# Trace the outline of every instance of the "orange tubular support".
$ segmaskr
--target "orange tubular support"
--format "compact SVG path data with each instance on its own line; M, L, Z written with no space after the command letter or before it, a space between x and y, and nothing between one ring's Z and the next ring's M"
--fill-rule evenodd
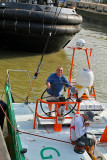
M93 92L94 94L93 95L95 98L96 101L96 96L95 92L94 83L92 87L93 88Z
M72 62L70 72L70 76L69 83L71 83L72 76L73 66L74 60L75 48L73 49ZM70 89L68 89L68 98L70 94ZM66 111L67 109L67 104L66 106Z
M89 70L90 69L90 65L89 60L87 49L85 50L87 59L88 65Z
M90 56L91 58L92 50L94 49L90 49Z
M57 117L60 116L58 112L59 107L60 109L60 104L59 104L56 109L56 114L54 126L54 131L57 132L61 131L62 129L62 124L58 124Z
M75 49L73 49L72 62L70 72L70 77L69 81L71 84L72 75L73 67L74 59Z
M38 105L38 101L37 99L35 110L35 115L34 122L33 129L35 129L36 122L37 114Z
M78 101L78 104L76 114L79 114L79 110L80 104Z
M106 126L104 131L100 139L100 142L103 142L101 143L106 142L107 144L107 126Z
M47 102L42 100L43 99L38 99L36 103L35 112L34 120L33 129L35 129L36 121L37 117L44 119L54 119L55 120L54 127L54 131L61 131L62 125L63 124L58 124L57 121L58 115L60 118L60 115L58 114L58 110L61 104L67 105L65 104L72 104L70 103L75 104L77 104L77 102ZM38 112L38 103L41 101L43 103L49 104L49 103L53 104L57 104L58 106L56 109L56 116L54 117L44 117L39 115ZM65 117L65 119L71 119L74 117Z
M72 49L73 49L72 61L71 65L70 74L69 83L71 83L72 77L73 66L74 60L75 51L76 49L79 50L84 50L86 54L87 61L88 65L88 68L91 69L90 66L89 58L88 51L89 49L90 53L90 57L91 57L92 51L94 49L90 48L85 48L71 47L66 47ZM96 101L96 96L94 87L94 83L92 87L93 89L93 94L92 95L95 99ZM68 90L68 97L70 94L70 90ZM87 99L87 97L85 96L83 96L83 99ZM75 98L75 95L74 96Z
M63 124L58 124L57 119L59 115L60 118L60 115L58 113L58 109L59 108L61 104L66 105L66 111L67 109L67 105L70 104L78 104L77 109L77 110L76 114L80 114L79 113L80 102L67 102L69 101L65 102L48 102L41 100L43 99L38 99L36 103L35 113L34 122L33 129L35 129L36 121L37 117L44 119L54 119L55 121L54 127L54 131L61 131L62 125ZM38 102L39 102L41 101L42 103L53 104L57 104L58 107L57 109L55 117L44 117L39 115L38 112ZM69 83L73 82L72 81L72 74L73 70L74 58L76 48L78 50L83 50L85 51L88 65L89 70L90 69L90 65L88 53L88 49L90 52L90 57L92 53L92 50L94 49L89 48L85 48L71 47L66 47L69 48L73 49L72 61L71 66L70 72ZM91 94L95 99L96 101L96 96L94 87L94 83L92 87L93 89L93 93ZM84 94L82 98L84 99L87 99L87 96L85 95ZM68 98L70 95L70 89L68 89ZM71 119L74 117L65 117L65 119ZM76 99L76 94L74 94L73 95ZM105 135L105 134L101 136L103 136L104 139ZM107 128L106 130L106 134L107 136ZM107 137L106 140L107 142Z

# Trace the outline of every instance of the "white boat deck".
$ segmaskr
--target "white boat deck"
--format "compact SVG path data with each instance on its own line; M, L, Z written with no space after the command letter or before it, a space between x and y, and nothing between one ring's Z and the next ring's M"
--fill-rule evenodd
M28 104L28 106L22 103L13 103L14 113L15 111L15 117L18 129L18 130L30 133L35 135L23 134L25 133L23 133L19 134L22 145L22 148L27 148L27 152L24 154L27 160L41 160L45 159L60 160L85 160L89 160L91 159L87 153L86 151L82 154L78 154L74 152L74 147L70 142L70 128L68 124L70 124L71 120L66 120L65 119L64 124L62 127L62 131L60 132L54 132L53 127L54 120L49 120L39 119L38 122L39 123L36 127L36 129L33 129L34 114L35 108L35 103ZM100 118L96 117L94 121L91 125L88 131L89 132L94 134L98 134L100 136L103 132L105 128L107 120L107 103L102 105L106 108L104 112L102 112ZM102 151L104 158L102 159L107 160L107 147L101 147L101 145L96 147L99 152ZM39 111L42 115L43 117L44 113L41 110L39 106ZM32 111L28 108L31 107ZM102 116L103 120L100 120ZM52 139L47 139L46 137L50 138ZM34 136L36 135L40 135L38 136ZM41 136L43 137L38 137Z

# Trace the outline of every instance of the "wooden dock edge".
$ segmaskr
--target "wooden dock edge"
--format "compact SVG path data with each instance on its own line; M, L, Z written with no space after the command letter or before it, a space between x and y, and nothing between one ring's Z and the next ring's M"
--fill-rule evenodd
M8 152L7 148L3 135L1 128L0 126L0 160L11 160L10 156Z

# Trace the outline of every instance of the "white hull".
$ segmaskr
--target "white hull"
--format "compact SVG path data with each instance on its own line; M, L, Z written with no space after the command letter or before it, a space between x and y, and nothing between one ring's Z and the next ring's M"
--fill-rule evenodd
M26 158L26 159L33 160L37 159L38 160L42 160L44 156L45 157L48 157L47 160L50 157L47 156L52 155L52 159L55 160L75 160L80 159L89 160L91 159L85 150L84 154L78 154L74 152L74 147L70 142L70 129L69 125L67 125L71 120L68 122L63 122L66 124L62 126L62 131L60 132L55 132L53 129L53 119L51 122L39 118L38 123L38 125L36 125L36 129L33 129L34 115L35 108L36 104L34 103L28 104L28 106L22 103L13 103L13 107L14 109L16 122L18 129L18 130L23 131L34 135L31 135L23 133L19 134L22 146L22 148L26 148L27 150L28 151L24 154ZM106 125L106 123L100 119L96 119L91 125L88 131L94 134L98 134L100 139L100 137L103 132ZM96 149L98 155L97 156L97 157L102 154L106 158L103 158L103 160L107 159L107 147L102 147L97 146ZM105 116L107 113L107 108L106 108L105 112L101 114L101 117ZM37 108L39 108L38 112L43 116L44 113L42 112L41 111L40 107ZM100 152L102 148L106 152L102 153ZM39 137L35 135L43 136L44 137ZM105 107L107 107L107 103L106 105L105 103ZM31 110L29 108L30 106ZM52 139L47 139L50 138ZM65 143L68 142L70 143Z

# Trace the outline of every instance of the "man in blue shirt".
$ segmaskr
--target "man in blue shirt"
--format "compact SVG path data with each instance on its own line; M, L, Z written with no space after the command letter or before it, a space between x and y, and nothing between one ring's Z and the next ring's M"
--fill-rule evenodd
M64 84L63 83L68 83L66 84L65 85L66 87L70 87L68 86L70 85L68 80L67 79L63 74L63 68L62 67L58 67L56 71L56 73L52 73L47 79L46 83L48 91L47 89L48 96L50 96L50 95L55 97L59 97L61 95L62 87L63 89ZM52 110L52 104L49 104L48 106L49 108L50 113ZM57 83L61 83L62 84L55 85L54 87L50 87L53 85ZM53 97L52 98L53 100Z

